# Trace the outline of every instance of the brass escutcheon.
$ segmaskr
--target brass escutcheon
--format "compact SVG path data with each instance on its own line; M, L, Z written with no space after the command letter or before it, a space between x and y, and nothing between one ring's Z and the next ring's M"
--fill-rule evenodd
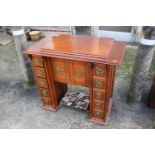
M56 70L58 73L64 73L64 68L60 67L57 67Z
M37 75L41 76L42 75L42 71L38 70L37 73Z
M41 63L41 59L39 58L34 58L34 60L36 64L40 64Z
M44 81L40 81L40 85L43 86L45 85L45 82Z
M44 89L42 92L44 96L47 96L47 93Z
M103 99L103 93L101 92L96 92L96 99Z
M96 112L95 115L98 117L100 117L100 112Z
M102 107L101 104L102 103L96 102L95 104L95 108L101 108Z
M44 100L46 104L47 102L48 104L48 100Z
M79 71L75 71L77 72L75 73L77 77L83 77L84 75L84 73L83 72L78 70Z
M104 73L104 68L97 66L95 70L96 70L96 74L98 74L99 75Z
M103 81L101 80L96 80L96 87L101 88L103 87Z

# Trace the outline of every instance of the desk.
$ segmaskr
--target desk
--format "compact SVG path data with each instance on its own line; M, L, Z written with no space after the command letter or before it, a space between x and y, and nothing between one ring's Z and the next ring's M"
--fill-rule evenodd
M118 42L112 39L106 38L100 38L87 36L61 35L60 36L50 37L45 38L39 41L35 44L29 48L24 51L24 53L29 55L31 60L38 87L42 101L42 107L47 110L56 111L59 106L59 102L66 92L68 83L83 86L89 88L90 101L89 112L89 120L96 123L105 124L109 115L111 107L111 101L114 83L115 72L116 68L122 61L125 47L125 43Z

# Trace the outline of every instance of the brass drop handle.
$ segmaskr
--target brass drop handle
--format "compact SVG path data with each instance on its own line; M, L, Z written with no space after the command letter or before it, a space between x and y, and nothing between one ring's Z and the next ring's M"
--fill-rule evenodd
M85 74L81 71L80 70L76 71L75 75L78 77L83 77L84 75Z
M103 82L100 80L96 80L96 87L101 88L103 87Z
M42 71L38 70L37 73L38 75L42 75Z
M40 81L40 85L43 86L45 85L45 82L44 81Z
M34 58L34 60L36 64L40 64L41 62L40 58Z
M95 70L96 70L96 74L103 74L104 72L104 68L97 66Z
M103 97L103 93L99 92L96 92L96 98L98 99L102 99Z
M43 92L42 92L44 96L47 96L47 93L44 89Z
M101 106L102 105L98 102L96 102L95 106L96 108L100 108Z
M60 67L56 67L58 68L56 69L58 73L64 73L64 68Z
M46 104L47 103L50 102L48 100L44 100Z
M99 117L100 115L100 113L98 112L96 112L96 116Z

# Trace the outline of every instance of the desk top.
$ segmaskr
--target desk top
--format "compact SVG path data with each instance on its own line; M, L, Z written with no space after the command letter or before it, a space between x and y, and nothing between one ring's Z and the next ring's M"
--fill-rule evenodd
M123 58L125 46L125 43L120 42L116 42L114 39L106 38L101 38L89 36L71 35L59 35L61 36L47 37L39 41L32 46L25 50L24 53L27 54L37 55L51 57L65 58L68 59L79 60L91 62L103 63L108 64L119 65L121 62Z

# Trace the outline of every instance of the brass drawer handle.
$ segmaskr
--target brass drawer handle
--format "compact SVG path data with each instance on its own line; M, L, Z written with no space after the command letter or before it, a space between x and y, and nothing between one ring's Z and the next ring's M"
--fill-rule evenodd
M41 63L41 59L39 58L34 58L34 62L37 64L40 64Z
M83 77L84 75L85 74L81 71L76 71L76 73L75 73L77 77Z
M104 68L97 66L95 70L96 71L96 75L97 73L98 75L103 74L105 70L104 69Z
M60 67L57 67L56 71L59 73L64 73L64 68Z
M104 95L102 92L96 92L96 99L103 99Z
M49 103L49 101L48 100L44 100L45 103Z
M95 115L98 117L100 117L101 113L100 112L96 112Z
M99 80L96 80L96 87L101 88L103 87L103 81Z
M95 108L101 108L102 107L101 103L97 102L95 104Z
M44 89L42 92L44 96L47 96L47 93Z
M38 76L42 76L43 72L42 74L42 71L38 70L37 73Z
M44 81L40 81L40 85L43 86L45 86L45 82Z

